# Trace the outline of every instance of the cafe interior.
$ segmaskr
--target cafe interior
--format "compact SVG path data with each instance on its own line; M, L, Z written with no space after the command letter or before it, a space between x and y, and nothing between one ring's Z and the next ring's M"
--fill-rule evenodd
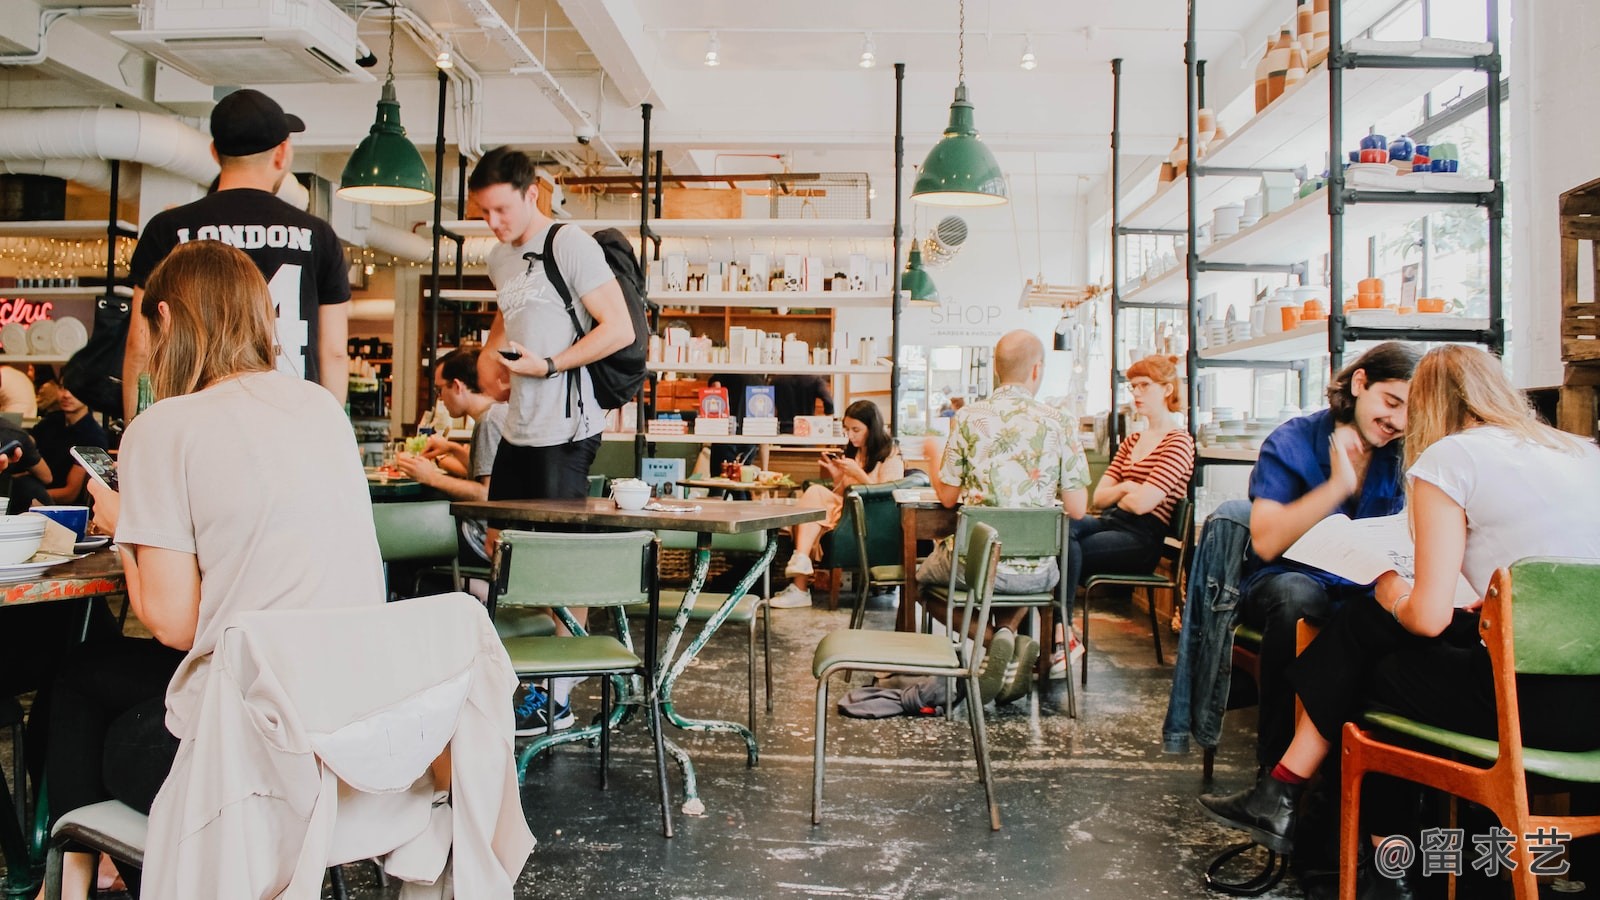
M181 805L169 781L151 818L115 798L64 816L50 802L45 662L0 689L0 897L72 896L72 858L100 854L91 895L308 897L1333 897L1356 897L1370 852L1287 853L1219 824L1195 798L1244 786L1272 767L1257 757L1262 634L1241 625L1212 657L1198 632L1233 610L1196 571L1213 512L1257 494L1252 474L1274 429L1324 408L1340 367L1383 340L1482 346L1551 425L1594 439L1600 119L1600 12L1587 0L1203 0L740 3L716 0L7 0L0 11L0 438L23 437L0 529L0 649L25 644L28 606L71 618L55 656L81 655L104 616L123 638L159 638L130 600L130 566L93 507L134 417L169 400L123 358L145 288L136 251L154 216L227 189L212 142L212 111L241 88L266 94L293 122L276 198L327 223L338 240L336 372L372 518L391 623L331 622L351 643L319 656L259 611L215 651L282 688L323 799L285 834L233 823L222 801L182 854L160 816ZM615 237L608 262L641 314L623 396L603 408L580 494L497 494L478 447L514 441L485 372L506 378L513 418L556 357L498 363L508 332L505 239L473 171L501 146L531 160L533 220ZM1048 518L989 516L947 481L963 423L1017 383L1002 338L1039 347L1032 399L1080 450L1089 494L1144 428L1187 433L1185 473L1152 536L1153 562L1024 593L1000 591L1009 557L1039 557L1067 572L1070 525L1051 494ZM1551 898L1599 885L1594 753L1524 769L1520 736L1508 772L1506 743L1426 745L1503 778L1521 813L1564 832L1561 870L1430 869L1427 840L1412 842L1416 896ZM1467 839L1513 823L1488 790L1429 782L1423 812ZM1209 665L1217 718L1171 741L1196 668ZM1141 406L1153 359L1171 360L1171 410ZM438 789L413 825L363 801L418 793ZM1315 792L1336 824L1354 789L1334 771ZM409 857L425 818L454 861ZM321 722L330 681L368 705ZM285 753L293 740L257 721L246 746ZM386 770L352 721L390 734ZM940 545L954 558L948 581L918 572ZM860 456L880 431L893 457ZM500 705L477 721L480 689ZM185 816L215 795L191 789Z

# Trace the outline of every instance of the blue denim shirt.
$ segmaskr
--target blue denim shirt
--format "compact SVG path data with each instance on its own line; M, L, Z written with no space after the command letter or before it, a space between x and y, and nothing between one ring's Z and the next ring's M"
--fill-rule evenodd
M1265 499L1284 504L1293 503L1331 478L1330 442L1335 425L1331 410L1326 409L1282 423L1265 440L1249 481L1250 500ZM1352 519L1393 515L1401 511L1405 505L1400 441L1395 441L1373 451L1359 495L1351 496L1339 510ZM1266 564L1252 553L1241 588L1246 594L1257 579L1265 575L1289 571L1303 572L1330 588L1350 586L1349 582L1334 575L1282 558Z
M1252 504L1244 499L1222 503L1206 520L1189 575L1179 646L1167 713L1162 726L1163 751L1173 753L1188 752L1190 735L1205 748L1217 746L1231 678L1233 633L1240 594L1239 586L1250 547L1249 519Z

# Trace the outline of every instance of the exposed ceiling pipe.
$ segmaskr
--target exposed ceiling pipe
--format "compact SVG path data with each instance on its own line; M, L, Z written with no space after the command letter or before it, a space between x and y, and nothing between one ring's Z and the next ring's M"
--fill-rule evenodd
M110 186L110 166L102 160L78 159L24 159L0 160L0 173L18 175L42 175L71 181L93 190L108 191Z
M483 154L481 133L482 78L471 64L467 62L458 51L454 53L454 66L446 72L447 77L457 88L454 110L458 151L474 160ZM389 9L415 43L430 56L435 56L445 42L444 38L425 20L404 6L376 7Z
M576 130L580 128L596 131L588 144L608 166L626 167L626 163L607 139L598 132L597 125L569 94L488 0L465 0L465 4L478 26L512 58L511 74L531 74L542 93L549 99Z
M96 15L105 16L130 16L137 13L137 7L125 6L121 7L85 7L50 9L40 10L35 51L12 54L0 54L0 66L31 66L43 63L48 59L47 38L50 28L60 19L72 16Z

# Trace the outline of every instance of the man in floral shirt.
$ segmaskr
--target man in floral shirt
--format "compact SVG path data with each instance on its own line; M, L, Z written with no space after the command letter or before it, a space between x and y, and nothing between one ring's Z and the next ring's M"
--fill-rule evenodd
M1034 398L1042 378L1044 347L1033 333L1017 330L1005 334L995 346L994 363L998 385L988 398L965 405L952 419L949 438L940 456L933 438L928 441L928 459L941 459L933 487L942 505L953 508L958 503L1002 507L1049 507L1059 503L1065 514L1077 520L1087 512L1090 472L1073 417ZM1052 590L1061 576L1055 557L1039 559L1003 558L996 579L996 593L1034 593ZM916 573L920 584L945 584L950 574L951 539L940 541ZM1020 608L1001 612L1009 618L996 633L996 639L1018 624L1026 611ZM1025 653L1038 651L1036 645L1014 655L1020 660Z

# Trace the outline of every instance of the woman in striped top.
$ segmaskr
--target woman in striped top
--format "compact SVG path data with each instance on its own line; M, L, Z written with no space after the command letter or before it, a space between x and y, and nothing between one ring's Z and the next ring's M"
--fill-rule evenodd
M1123 440L1093 494L1093 504L1102 513L1071 522L1070 547L1066 575L1068 592L1074 592L1088 576L1101 573L1152 572L1159 559L1169 521L1178 500L1185 496L1194 466L1194 441L1174 413L1181 408L1181 392L1174 358L1155 354L1136 361L1124 374L1133 397L1135 413L1147 421L1146 429Z

